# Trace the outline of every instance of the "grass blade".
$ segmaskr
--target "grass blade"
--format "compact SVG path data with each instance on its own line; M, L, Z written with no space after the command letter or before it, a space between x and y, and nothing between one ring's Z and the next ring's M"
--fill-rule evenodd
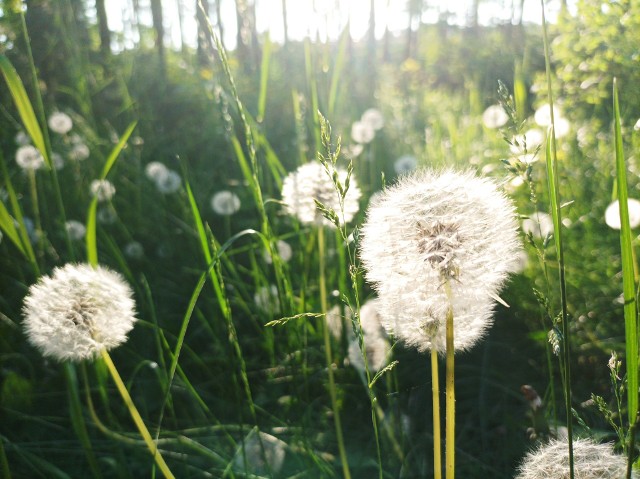
M93 197L88 212L86 230L86 238L87 258L89 263L94 267L98 265L97 238L96 224L97 204L97 198ZM108 156L100 176L101 180L105 179L115 163L120 153L124 148L128 140L136 126L137 122L133 121L125 131L120 140Z
M621 126L617 83L614 78L613 95L616 171L617 189L621 227L620 232L620 238L622 262L624 306L626 359L627 363L628 399L628 415L630 427L635 424L638 410L638 356L637 309L635 295L634 265L633 260L631 228L629 219L626 171L621 132Z
M23 84L15 69L6 56L0 54L0 69L6 81L15 104L24 126L35 145L43 156L48 167L52 166L48 153L43 133L37 119L32 105L29 99Z
M266 108L267 87L269 74L269 69L272 46L268 32L265 39L262 55L261 70L261 76L259 97L258 106L258 112L256 120L260 123L263 121Z
M348 23L344 29L339 42L338 51L334 65L334 69L331 81L328 104L328 117L332 119L335 109L336 100L337 101L339 82L343 68L345 63L347 47L350 33L350 26Z

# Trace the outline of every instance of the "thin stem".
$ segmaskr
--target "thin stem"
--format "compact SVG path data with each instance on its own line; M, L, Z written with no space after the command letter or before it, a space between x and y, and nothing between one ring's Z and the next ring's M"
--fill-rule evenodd
M553 102L549 45L544 9L544 0L541 0L543 36L548 100L551 123L551 136L546 140L551 142L552 149L547 147L547 151L552 153L552 157L547 159L547 172L551 201L553 208L554 232L559 274L562 330L563 338L562 359L565 379L564 383L565 403L567 418L567 430L569 454L569 465L570 479L574 479L574 462L572 421L573 423L572 405L570 350L570 336L566 288L564 253L562 245L562 224L560 200L557 170L557 147L555 139L555 122L553 108Z
M35 170L29 168L28 173L30 189L30 194L32 203L35 227L35 233L37 237L38 256L41 260L44 255L44 238L41 220L37 188L35 174Z
M160 470L167 479L176 479L170 470L157 447L150 434L130 396L128 391L108 353L105 349L101 349L101 356L105 363L131 415L133 420Z
M454 372L454 341L453 318L453 310L451 304L451 289L447 279L445 286L449 303L446 320L446 447L445 451L446 459L446 479L455 479L455 395Z
M333 372L333 364L330 339L328 327L325 323L323 326L324 340L324 347L329 380L329 388L331 400L339 451L343 472L344 479L350 479L350 475L344 442L338 404L337 403L336 389ZM319 267L320 271L319 277L320 285L321 310L325 314L328 310L328 305L326 289L326 281L325 272L326 268L325 261L325 243L323 226L319 226L318 232Z
M434 479L441 479L442 475L441 452L441 439L440 416L440 391L439 384L438 361L437 352L434 347L431 351L431 364L432 386L432 401L433 423L433 443L434 465Z

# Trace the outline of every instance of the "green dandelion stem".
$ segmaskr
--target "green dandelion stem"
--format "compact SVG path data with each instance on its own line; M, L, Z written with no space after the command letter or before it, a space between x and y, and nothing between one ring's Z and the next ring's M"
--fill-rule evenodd
M454 347L453 310L451 304L451 289L447 280L445 286L449 303L446 320L446 447L445 452L446 458L446 479L455 479L455 394L454 371Z
M153 440L136 407L109 354L105 349L101 349L101 356L107 367L131 415L133 420L160 470L166 479L176 479L170 470Z
M439 384L438 361L438 357L436 349L432 347L431 352L431 364L432 386L432 395L433 401L432 405L433 417L433 443L434 465L434 479L441 479L442 475L441 452L441 441L440 418L440 391Z

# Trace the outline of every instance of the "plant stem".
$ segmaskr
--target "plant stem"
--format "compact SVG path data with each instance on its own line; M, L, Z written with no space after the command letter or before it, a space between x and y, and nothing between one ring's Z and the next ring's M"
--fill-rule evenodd
M339 452L343 473L344 479L350 479L350 475L344 442L338 404L337 401L336 390L333 372L333 364L330 340L328 326L323 323L324 347L329 380L329 389L331 400ZM318 240L320 293L321 303L321 312L326 313L328 309L328 304L326 291L325 262L325 243L323 226L318 227Z
M167 479L176 479L170 470L157 447L150 434L130 396L128 391L107 351L102 348L101 356L105 363L131 415L133 420L160 470Z
M440 398L438 363L437 351L433 348L431 351L431 364L432 386L432 401L433 423L433 443L434 465L434 479L441 479L442 475L441 452L441 441L440 418Z
M451 289L447 279L445 286L449 303L446 320L446 447L445 451L446 457L446 479L455 479L455 394L454 371L454 341L453 318L453 311L450 300L451 296Z

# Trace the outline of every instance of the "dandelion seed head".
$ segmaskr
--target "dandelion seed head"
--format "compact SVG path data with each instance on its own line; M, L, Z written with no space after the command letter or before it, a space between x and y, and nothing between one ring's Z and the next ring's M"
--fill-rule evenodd
M50 129L54 132L63 135L67 133L72 129L73 123L70 117L66 114L62 112L54 112L48 119L48 124Z
M71 240L78 241L83 239L86 233L86 229L83 223L75 220L70 220L65 223L65 227L68 235Z
M90 149L86 144L82 143L78 143L73 145L69 153L69 158L75 161L79 161L86 160L90 155Z
M260 476L270 473L270 475L278 475L283 466L286 455L286 450L287 444L281 440L269 434L262 432L251 431L239 446L234 459L234 468L238 471L245 471L245 465L242 448L244 447L244 456L247 460L247 471Z
M258 288L254 295L254 304L264 313L273 315L280 313L280 305L278 291L276 285L270 285L268 286L263 286Z
M534 120L536 124L542 127L547 127L551 125L551 109L549 104L544 104L537 109L534 114ZM554 120L556 120L562 116L560 109L554 104L553 110Z
M144 255L144 248L141 243L135 241L131 241L124 246L123 251L126 256L132 259L141 259Z
M35 284L31 286L23 304L24 323L28 340L46 356L62 361L67 360L78 361L94 357L103 349L111 349L126 341L127 335L135 323L135 305L130 287L119 274L103 267L93 267L86 264L68 264L63 267L54 269L52 276L44 276Z
M400 175L412 172L417 168L418 162L415 156L411 155L403 155L397 159L394 163L394 169L396 174Z
M499 128L505 125L510 118L501 105L495 104L497 105L492 105L485 109L482 116L482 121L486 128L494 129Z
M181 179L180 175L176 172L172 170L168 170L166 174L156 180L156 186L159 192L163 194L171 194L176 192L180 189L181 185Z
M534 238L543 239L552 234L554 231L553 219L549 214L542 212L534 212L527 218L522 221L522 229L525 234L531 234Z
M25 145L17 148L15 159L19 167L26 171L32 170L34 171L43 167L45 163L44 158L38 149L31 145Z
M621 230L621 224L619 207L619 201L615 200L605 209L605 222L611 229ZM628 198L628 208L630 227L633 228L640 226L640 201L632 198Z
M361 144L368 144L374 139L375 135L375 131L370 124L366 123L362 121L357 121L352 124L351 133L351 137L354 142Z
M366 278L378 292L380 314L384 328L403 342L422 351L428 349L445 350L444 327L450 303L454 314L454 333L457 351L469 349L490 326L493 309L493 299L518 261L521 246L518 240L514 206L490 179L476 177L472 172L459 173L449 170L438 172L426 170L403 177L396 185L389 187L368 206L366 222L361 231L361 259L366 271ZM443 285L449 283L451 290L450 300Z
M280 257L284 262L288 262L291 258L293 253L291 246L287 242L282 240L278 240L276 244L277 250ZM265 250L263 256L264 259L267 264L272 264L272 258L269 250Z
M101 224L110 225L115 223L117 219L117 214L113 208L109 207L100 207L97 212L97 219Z
M23 131L18 131L15 136L14 139L15 143L19 146L23 146L27 145L31 143L31 139L30 136Z
M51 159L53 167L57 170L59 170L63 169L65 164L64 159L59 153L53 152L51 156Z
M370 108L363 113L361 117L361 122L367 125L376 132L384 127L384 117L381 111L374 108Z
M156 182L162 179L166 176L168 172L168 168L161 162L154 161L149 163L145 166L145 174L151 181Z
M240 198L234 193L226 190L215 193L211 199L211 206L214 212L220 215L227 216L234 214L240 209L241 203Z
M109 181L105 179L100 180L93 180L90 186L90 191L93 196L100 202L110 201L114 195L116 191L115 186Z
M323 165L315 161L300 166L285 178L282 188L282 198L288 213L296 217L301 222L307 224L323 224L327 226L336 226L325 218L317 208L314 199L336 212L341 223L343 220L340 205L340 197L332 181L327 174ZM358 211L361 192L353 175L350 180L349 189L344 199L344 221L348 223L352 220ZM338 168L337 173L340 180L344 186L347 175L345 170Z
M626 457L613 453L612 444L598 444L589 439L573 439L573 449L575 473L575 479L619 479L626 476ZM519 467L518 474L515 479L569 479L570 475L569 468L569 448L566 440L554 440L528 453ZM635 472L631 477L638 478Z
M363 304L360 309L360 322L362 329L364 345L367 356L367 361L370 371L378 371L386 365L387 359L391 350L391 346L386 336L378 310L381 302L377 299L372 299ZM348 350L349 360L352 366L361 371L365 372L365 366L361 351L357 340L352 336Z

